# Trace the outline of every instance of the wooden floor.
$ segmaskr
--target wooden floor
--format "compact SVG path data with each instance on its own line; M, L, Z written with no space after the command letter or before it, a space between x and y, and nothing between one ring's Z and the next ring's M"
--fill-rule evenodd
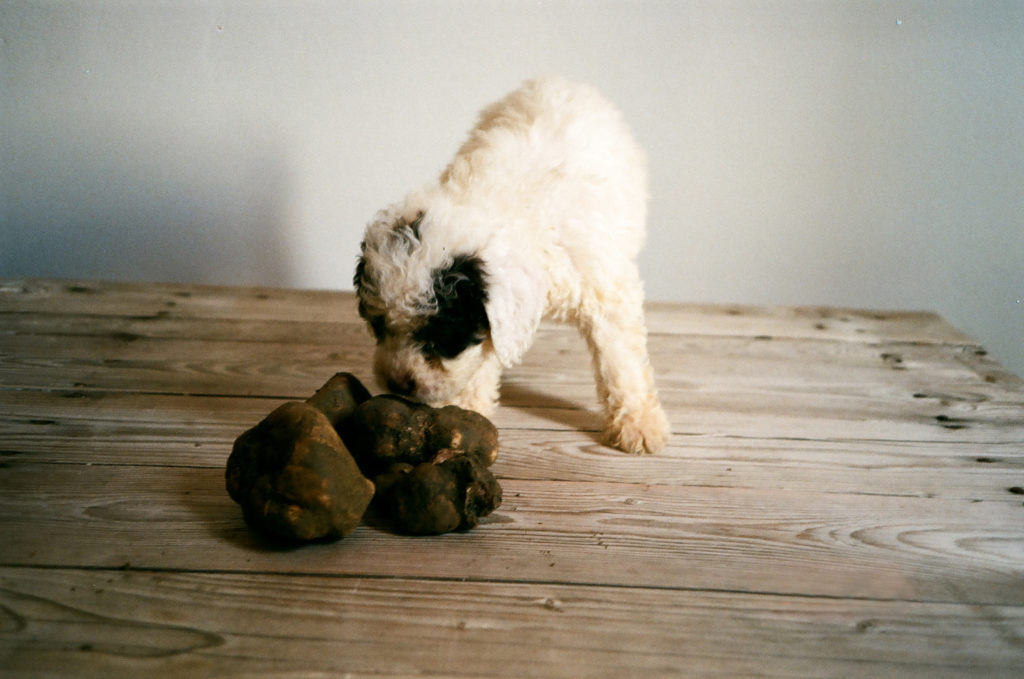
M366 524L338 543L279 549L253 535L224 490L223 470L233 439L286 399L305 398L337 370L351 371L370 383L371 343L348 294L252 289L33 280L0 282L0 677L134 677L1023 677L1024 659L1024 383L991 360L981 347L934 315L821 309L651 305L650 349L673 432L669 449L654 457L628 457L596 442L600 423L585 347L571 329L545 324L524 365L509 372L497 416L502 448L494 470L504 489L504 504L471 533L409 538Z

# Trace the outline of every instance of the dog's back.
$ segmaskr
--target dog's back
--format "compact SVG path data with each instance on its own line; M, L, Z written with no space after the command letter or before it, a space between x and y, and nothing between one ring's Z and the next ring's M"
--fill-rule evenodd
M479 122L441 177L439 188L455 202L491 210L519 223L516 228L543 228L549 231L545 242L559 241L575 250L586 240L612 238L623 255L632 259L642 247L646 214L647 178L645 157L622 118L621 113L594 88L553 76L527 81L521 87L482 111Z

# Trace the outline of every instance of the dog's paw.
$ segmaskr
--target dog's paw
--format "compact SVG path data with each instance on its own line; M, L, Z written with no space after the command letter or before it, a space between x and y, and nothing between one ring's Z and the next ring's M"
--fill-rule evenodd
M670 432L670 427L666 416L659 403L656 402L631 412L621 412L610 418L606 424L603 434L603 442L631 454L652 454L662 450L667 443Z
M452 400L452 404L467 410L475 411L486 417L490 417L493 415L497 405L497 399L493 398L487 393L464 391Z

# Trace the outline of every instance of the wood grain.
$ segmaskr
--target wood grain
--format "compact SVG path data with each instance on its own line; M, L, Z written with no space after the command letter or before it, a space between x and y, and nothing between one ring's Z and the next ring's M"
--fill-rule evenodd
M423 672L448 677L629 677L663 676L716 677L758 676L771 677L869 676L876 677L964 677L986 667L985 677L1017 677L1024 609L1014 606L974 606L855 600L844 601L677 590L398 579L267 575L19 569L1 569L0 604L16 628L4 636L6 652L5 676L18 676L76 668L76 676L128 675L153 677L208 676L413 676Z
M0 676L453 677L1017 677L1024 658L1024 382L995 363L978 344L930 312L649 304L650 352L674 435L659 456L628 457L597 442L601 425L586 348L572 328L545 322L524 363L507 373L497 414L502 449L494 469L504 488L504 504L471 533L417 539L393 534L372 514L345 540L296 548L269 542L250 531L224 489L224 464L234 439L284 400L305 398L337 370L352 371L368 383L372 346L350 293L84 281L0 281Z
M156 321L178 317L212 319L253 319L261 321L359 322L353 294L324 291L228 287L150 283L142 287L133 283L37 279L0 281L0 311L39 314L82 314L137 317L141 320ZM761 306L653 303L647 306L648 331L673 335L703 334L828 339L847 339L858 343L886 341L973 344L977 343L933 313L812 307L765 307Z
M965 453L962 429L949 430L949 441L862 439L810 439L724 435L678 435L660 455L637 459L601 445L597 440L598 413L505 407L494 419L501 425L501 453L495 470L504 478L562 481L598 481L612 479L628 483L752 488L1014 502L1004 486L1015 477L1024 483L1024 448L1011 436L989 443L972 443L969 453ZM20 460L53 463L223 467L234 439L280 403L278 399L192 396L85 391L56 392L50 391L0 391L0 456L10 463ZM921 428L929 433L939 425L934 421ZM573 425L589 430L590 436L582 435Z
M415 540L366 525L339 543L306 550L301 561L250 534L237 507L225 496L223 469L13 464L2 471L7 491L0 502L0 565L63 565L68 562L91 567L191 568L430 577L454 561L465 578L674 587L679 585L729 591L765 591L790 594L940 601L954 600L953 588L979 602L1023 604L1024 508L1019 503L954 501L923 498L784 492L735 488L682 487L624 483L503 480L504 504L472 534ZM411 547L418 553L414 561L402 557Z
M957 362L953 349L917 347L903 351L903 370L886 368L876 348L859 354L829 351L835 344L789 347L798 358L788 370L782 346L759 354L756 342L747 354L726 340L707 340L660 373L657 382L675 432L679 434L779 438L845 439L991 443L1019 440L1023 429L1020 389L1010 381L989 380ZM19 398L28 390L54 390L74 394L109 391L152 394L266 397L280 400L305 398L337 370L351 370L372 385L368 369L370 350L338 355L302 345L273 346L257 351L235 343L209 344L175 340L173 345L112 348L108 342L78 344L70 348L33 340L8 343L10 355L0 357L0 377L17 392L7 400ZM585 358L559 359L559 373L543 369L541 356L531 356L526 364L510 371L503 387L505 409L496 418L502 426L517 426L519 418L532 418L529 427L598 430L600 426L593 383ZM721 352L735 351L735 357L715 358L716 341L723 345ZM71 357L54 357L61 352L74 352Z

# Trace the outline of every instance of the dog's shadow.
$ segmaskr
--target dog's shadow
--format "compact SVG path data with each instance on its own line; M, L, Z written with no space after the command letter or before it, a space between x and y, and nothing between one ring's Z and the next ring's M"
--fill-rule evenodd
M588 408L583 404L556 396L518 384L503 383L501 387L501 406L526 414L531 418L536 417L590 436L595 442L600 443L603 424L603 419L600 412Z

